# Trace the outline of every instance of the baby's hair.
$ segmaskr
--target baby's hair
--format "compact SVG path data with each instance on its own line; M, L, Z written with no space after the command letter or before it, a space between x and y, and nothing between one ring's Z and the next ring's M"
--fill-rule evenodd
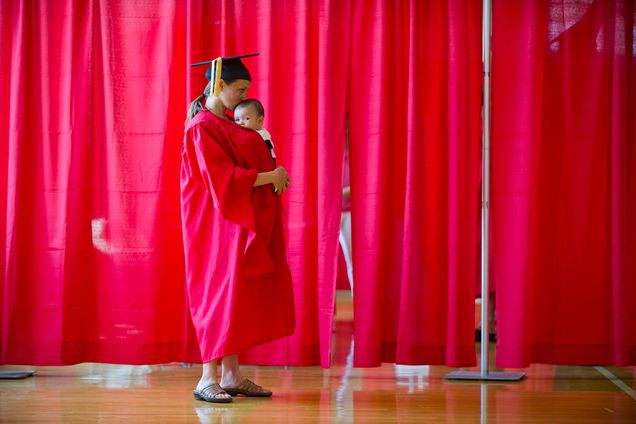
M263 105L256 99L250 98L245 100L244 100L238 104L235 108L235 110L238 109L242 107L248 107L252 104L254 106L258 116L262 116L263 117L265 116L264 109Z

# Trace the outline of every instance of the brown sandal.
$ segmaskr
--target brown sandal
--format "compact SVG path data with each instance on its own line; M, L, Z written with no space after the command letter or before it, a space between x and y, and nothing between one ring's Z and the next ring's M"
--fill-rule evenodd
M194 390L193 393L195 400L203 400L208 402L219 403L228 403L232 402L232 398L218 397L220 395L225 394L229 394L223 389L222 389L218 383L214 383L200 390Z
M232 396L243 395L249 397L271 397L273 393L269 390L267 390L246 378L236 387L234 388L222 388L226 392Z

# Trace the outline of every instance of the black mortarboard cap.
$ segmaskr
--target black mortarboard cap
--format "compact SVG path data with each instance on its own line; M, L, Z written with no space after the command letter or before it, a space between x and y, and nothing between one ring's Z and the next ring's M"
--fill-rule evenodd
M254 54L249 54L234 56L222 57L212 60L205 61L192 64L191 66L210 65L206 71L206 77L209 81L213 79L215 72L215 68L219 62L221 65L221 73L219 78L228 81L238 79L243 79L251 81L251 76L246 66L242 63L241 58L256 56L260 53L252 53Z

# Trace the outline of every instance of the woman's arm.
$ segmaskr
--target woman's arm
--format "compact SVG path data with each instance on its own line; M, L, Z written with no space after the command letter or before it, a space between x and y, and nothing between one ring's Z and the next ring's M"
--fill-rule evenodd
M255 187L269 184L273 184L275 193L281 194L289 187L290 181L289 177L286 171L282 166L278 166L275 170L267 172L258 173L255 181L253 185Z

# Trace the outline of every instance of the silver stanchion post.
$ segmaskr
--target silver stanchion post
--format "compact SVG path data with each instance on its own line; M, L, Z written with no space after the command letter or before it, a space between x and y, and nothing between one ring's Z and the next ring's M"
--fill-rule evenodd
M481 264L482 269L481 276L481 359L479 372L465 371L455 371L445 375L445 379L456 380L475 380L514 381L521 380L526 374L522 372L489 372L489 333L488 329L489 317L489 289L488 285L489 277L488 261L489 253L489 209L490 187L490 75L491 53L490 43L491 37L492 5L491 0L483 0L483 22L482 55L484 67L483 114L483 124L482 157L483 167L482 190L482 201Z

